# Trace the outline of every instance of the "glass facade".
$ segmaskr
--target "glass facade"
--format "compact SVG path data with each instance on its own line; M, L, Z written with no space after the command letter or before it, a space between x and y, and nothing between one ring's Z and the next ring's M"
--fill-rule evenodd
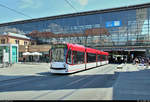
M9 32L25 33L24 34L30 33L34 31L43 32L49 32L55 35L69 35L67 36L62 36L56 37L58 36L40 37L32 37L37 40L39 44L50 44L56 42L65 42L76 43L88 46L93 46L93 45L101 47L122 46L145 46L150 45L150 34L149 36L150 28L150 8L136 8L134 9L124 10L108 12L104 13L95 13L75 16L61 17L48 20L44 19L44 20L22 23L23 24L15 24L7 26L4 26L0 27L0 33Z

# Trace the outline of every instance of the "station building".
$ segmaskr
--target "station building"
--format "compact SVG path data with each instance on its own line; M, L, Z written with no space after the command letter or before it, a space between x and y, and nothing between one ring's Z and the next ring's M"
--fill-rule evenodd
M0 24L0 34L10 31L20 32L25 34L30 37L36 41L38 45L49 44L49 45L58 42L66 42L79 44L94 48L101 50L110 52L110 54L124 54L130 57L142 56L147 55L145 56L149 56L150 48L150 3L145 3L147 4L134 5L122 7L105 9L103 10L99 10L83 12L74 13L48 17L19 21L7 23Z

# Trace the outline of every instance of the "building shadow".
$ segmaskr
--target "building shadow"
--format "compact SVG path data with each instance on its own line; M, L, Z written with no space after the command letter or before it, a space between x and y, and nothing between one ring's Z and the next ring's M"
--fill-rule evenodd
M87 75L62 75L52 74L48 72L43 72L45 73L37 73L40 75L34 76L25 76L27 77L19 76L23 78L19 78L13 79L8 80L0 81L0 92L5 92L22 91L32 91L49 90L59 90L74 89L78 89L95 88L106 88L113 87L113 85L118 76L118 74L105 74ZM16 77L14 76L4 76L0 75L0 77Z
M112 100L141 100L150 99L149 97L150 95L150 76L149 78L150 73L150 69L141 69L138 71L116 72L113 73L115 74L97 74L91 75L86 73L83 75L80 74L82 73L68 74L70 75L53 74L48 72L36 73L39 75L33 76L18 76L23 78L16 78L16 79L0 81L0 93L7 92L26 91L50 91L54 92L63 90L67 90L86 89L94 89L100 88L98 89L105 88L107 91L107 88L112 88ZM4 76L0 75L0 78L7 77L16 77L14 76Z
M150 100L150 86L149 88L150 84L150 69L141 69L138 71L133 71L121 72L117 72L118 76L118 78L113 86L113 95L112 100Z

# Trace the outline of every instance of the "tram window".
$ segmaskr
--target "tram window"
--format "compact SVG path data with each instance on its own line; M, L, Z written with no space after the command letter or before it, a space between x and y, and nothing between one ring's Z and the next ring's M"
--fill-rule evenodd
M73 51L73 64L83 64L84 62L84 52L81 52Z
M96 62L96 54L88 53L87 54L87 60L88 64L90 62Z
M67 59L67 63L69 64L73 63L71 61L71 50L68 51Z
M52 62L64 62L65 61L64 52L65 54L64 49L65 48L55 48L53 49L52 50Z
M107 55L105 60L108 60L109 57Z
M102 55L102 61L105 61L106 60L106 56L104 55Z
M65 47L64 52L64 62L66 62L66 58L67 50Z
M98 61L101 61L101 55L98 55L97 58Z

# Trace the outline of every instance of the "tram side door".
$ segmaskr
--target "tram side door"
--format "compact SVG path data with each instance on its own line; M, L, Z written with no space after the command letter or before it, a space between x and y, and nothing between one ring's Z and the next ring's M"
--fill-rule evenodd
M87 67L87 55L86 50L84 55L85 67L85 71Z

